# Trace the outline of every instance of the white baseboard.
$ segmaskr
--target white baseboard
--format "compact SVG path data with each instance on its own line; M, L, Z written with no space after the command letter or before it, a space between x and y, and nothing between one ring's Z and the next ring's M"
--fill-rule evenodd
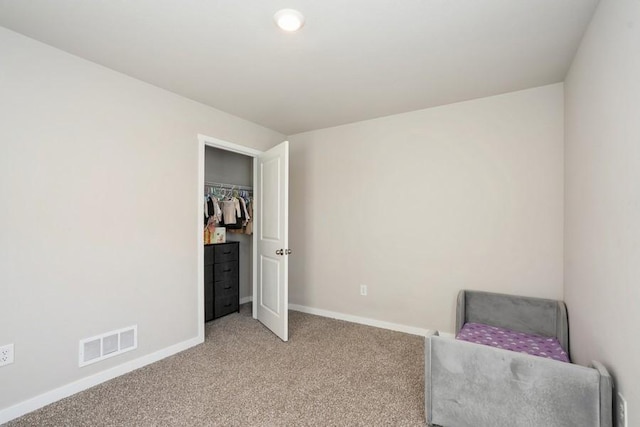
M204 341L196 337L171 346L127 362L106 370L78 380L34 397L4 409L0 410L0 424L2 424L57 401L137 369L165 358L199 344Z
M289 309L302 312L345 321L381 328L396 331L402 332L414 335L425 336L429 333L430 329L416 327L388 322L362 317L315 308L294 304L289 304ZM440 332L440 336L453 335Z
M426 329L372 319L341 313L295 304L288 304L289 309L315 315L367 325L406 333L414 335L425 336L432 330ZM240 304L252 302L252 296L240 298ZM443 332L439 331L439 336L448 337L453 337L453 333Z

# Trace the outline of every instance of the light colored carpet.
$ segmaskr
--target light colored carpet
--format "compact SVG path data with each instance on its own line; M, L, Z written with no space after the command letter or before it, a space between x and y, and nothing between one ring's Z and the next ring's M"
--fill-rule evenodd
M206 343L107 382L48 406L11 422L9 426L341 426L424 426L424 345L421 337L290 311L290 342L284 343L251 317L249 303L236 313L206 324Z

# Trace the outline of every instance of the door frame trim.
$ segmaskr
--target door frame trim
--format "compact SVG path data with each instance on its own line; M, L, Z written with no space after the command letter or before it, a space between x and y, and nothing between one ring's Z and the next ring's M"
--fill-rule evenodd
M198 338L199 342L204 342L204 250L203 239L204 225L202 220L204 213L203 203L205 172L205 147L207 146L248 156L253 158L253 187L254 201L256 198L259 190L257 187L257 159L263 152L255 149L201 134L198 134L198 162L197 207L198 216L197 237L197 308ZM252 235L253 246L252 263L252 277L253 295L257 294L257 236L256 227L258 223L255 219L256 211L254 211L254 232ZM253 303L252 312L253 319L257 318L257 307Z

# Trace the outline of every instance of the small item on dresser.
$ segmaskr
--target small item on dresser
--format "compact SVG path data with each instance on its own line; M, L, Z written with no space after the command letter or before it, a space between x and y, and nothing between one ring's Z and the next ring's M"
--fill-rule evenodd
M216 227L213 233L212 238L210 243L225 243L226 241L226 231L225 227Z
M204 244L208 244L213 243L214 236L216 228L215 223L215 217L211 216L210 216L205 227L204 228Z

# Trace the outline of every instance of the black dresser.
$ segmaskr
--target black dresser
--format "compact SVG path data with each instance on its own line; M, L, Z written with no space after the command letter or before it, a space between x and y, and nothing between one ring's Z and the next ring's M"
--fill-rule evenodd
M234 312L239 311L239 242L224 243L204 245L204 279L205 321L209 321Z

